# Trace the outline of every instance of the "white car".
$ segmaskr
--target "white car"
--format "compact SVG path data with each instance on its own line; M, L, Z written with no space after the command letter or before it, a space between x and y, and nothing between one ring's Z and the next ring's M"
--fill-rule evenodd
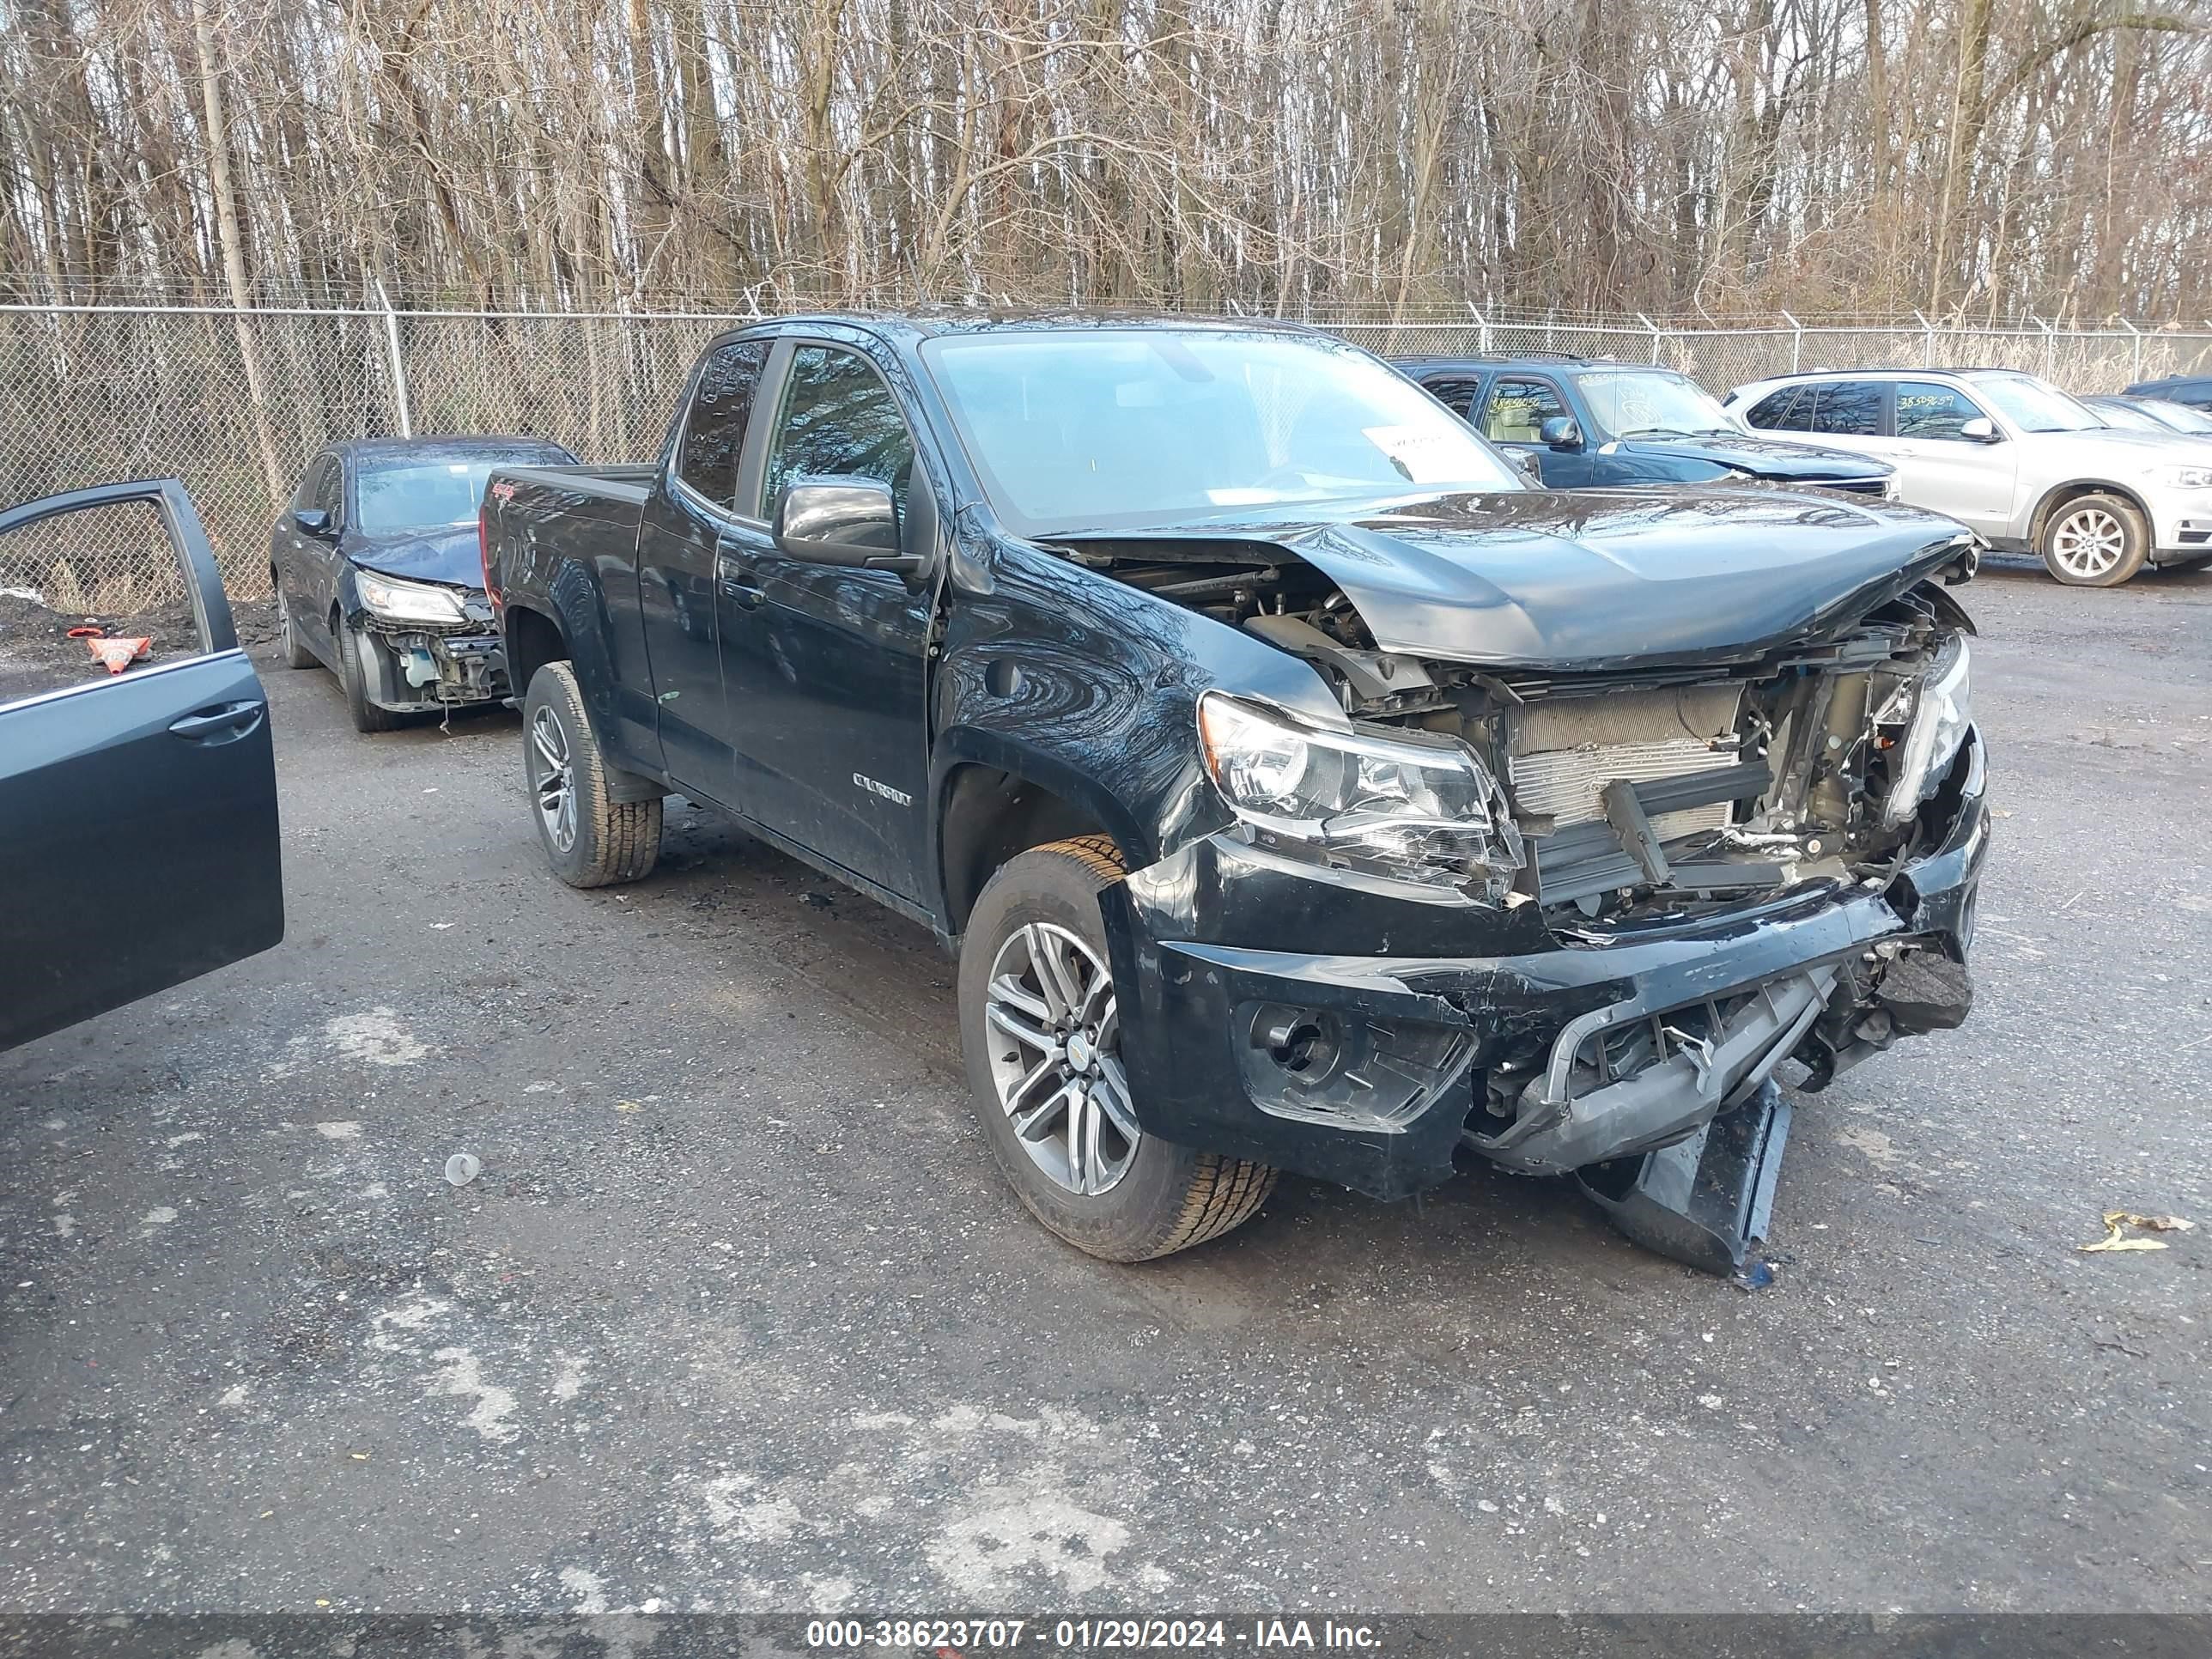
M2148 565L2165 567L2212 561L2212 449L2183 434L2119 429L2094 410L2039 377L2014 370L1831 370L1771 378L1736 388L1723 401L1753 429L1812 435L1823 444L1858 451L1893 464L1902 500L1958 519L1997 548L2036 552L2057 580L2073 585L2116 586Z

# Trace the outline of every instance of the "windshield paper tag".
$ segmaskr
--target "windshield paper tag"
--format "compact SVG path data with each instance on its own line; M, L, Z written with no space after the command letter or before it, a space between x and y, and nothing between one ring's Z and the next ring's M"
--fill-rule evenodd
M1419 483L1447 483L1466 476L1467 441L1451 432L1420 428L1406 425L1380 425L1362 428L1364 436L1404 471L1409 481Z

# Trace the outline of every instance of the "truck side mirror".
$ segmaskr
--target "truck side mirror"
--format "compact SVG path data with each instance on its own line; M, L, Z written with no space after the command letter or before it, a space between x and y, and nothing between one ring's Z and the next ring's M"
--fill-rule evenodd
M1968 441L1981 443L1996 443L2002 441L1992 420L1987 417L1975 417L1964 422L1960 428L1960 437Z
M1540 486L1544 484L1540 459L1535 453L1529 451L1512 452L1516 466L1532 482Z
M898 570L909 568L916 562L901 550L896 502L890 488L878 481L856 476L802 477L791 482L778 494L772 521L775 546L791 558L818 563Z
M1559 416L1544 419L1539 428L1539 439L1548 447L1556 451L1579 451L1583 446L1583 438L1577 422L1571 416Z
M318 509L297 509L292 515L294 523L300 533L314 539L328 539L333 532L331 516L326 510Z

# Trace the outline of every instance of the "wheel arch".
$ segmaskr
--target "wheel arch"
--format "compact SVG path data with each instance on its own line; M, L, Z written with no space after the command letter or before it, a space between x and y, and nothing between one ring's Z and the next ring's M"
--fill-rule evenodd
M2043 550L2044 536L2052 516L2067 503L2089 495L2112 495L2127 502L2142 517L2146 536L2154 535L2150 511L2137 489L2106 479L2077 478L2049 487L2039 499L2030 518L2027 539L2030 549L2039 555Z
M525 695L537 670L549 662L571 659L572 653L567 636L558 620L531 605L510 603L504 607L502 629L511 694L519 700Z
M1042 754L974 755L947 765L936 787L937 864L945 933L954 938L963 933L978 896L996 871L1019 854L1052 842L1088 836L1105 836L1133 866L1150 861L1150 839L1143 836L1125 809L1079 776Z

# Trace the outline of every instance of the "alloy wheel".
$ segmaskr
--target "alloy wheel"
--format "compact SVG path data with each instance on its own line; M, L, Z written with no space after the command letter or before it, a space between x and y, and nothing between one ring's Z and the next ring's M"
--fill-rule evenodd
M989 1065L997 1098L1030 1159L1055 1184L1080 1196L1096 1196L1109 1190L1127 1172L1141 1139L1118 1051L1118 1012L1109 970L1082 939L1054 923L1025 924L1006 939L993 963L984 1016L991 1038Z
M2117 516L2102 507L2090 507L2069 514L2059 521L2052 532L2052 559L2069 574L2082 580L2092 580L2107 574L2119 563L2125 552L2125 529Z
M551 708L540 708L533 715L531 726L532 780L537 809L550 841L557 852L567 853L574 846L577 827L574 771L567 736Z

